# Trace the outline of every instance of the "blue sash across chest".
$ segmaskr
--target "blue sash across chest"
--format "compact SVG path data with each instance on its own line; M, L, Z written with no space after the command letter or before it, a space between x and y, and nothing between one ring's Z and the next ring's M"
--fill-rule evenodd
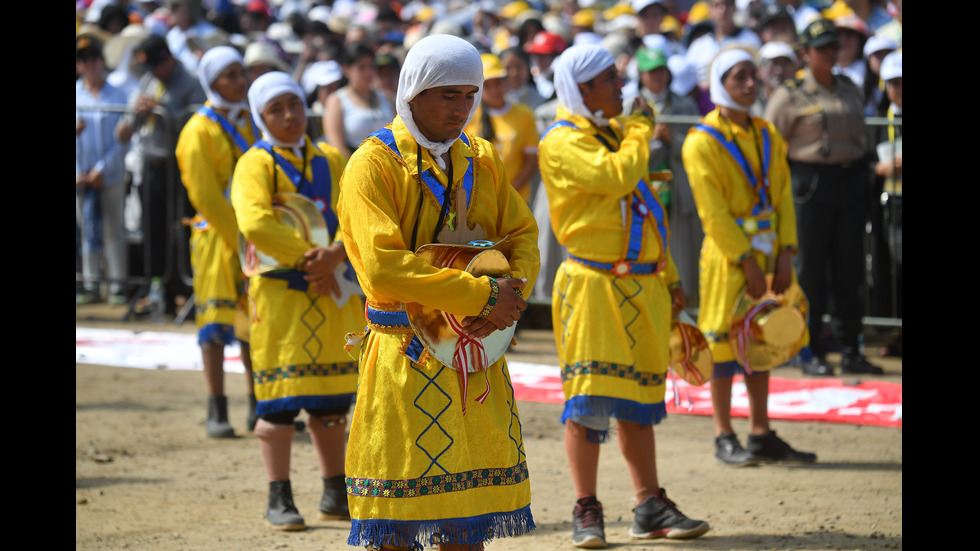
M317 206L323 215L328 229L329 236L333 241L339 223L336 214L331 207L332 182L329 164L325 156L314 156L310 162L313 178L311 183L295 166L273 149L272 145L264 140L258 140L252 147L264 150L272 156L276 164L287 176L299 193L311 199ZM262 276L287 280L290 289L305 291L309 287L304 278L305 273L294 269L285 271L267 273Z
M311 199L317 206L323 215L328 228L329 235L333 240L339 223L336 214L331 207L332 181L329 164L325 156L314 156L310 162L313 178L312 182L305 177L295 166L276 152L270 144L264 140L259 140L252 146L266 151L273 157L277 165L286 175L299 193Z
M437 199L437 200L444 195L446 188L436 178L432 172L432 168L420 173L420 178L425 185ZM401 153L398 148L393 132L390 128L383 128L370 135L377 138L393 152L403 158ZM467 168L463 178L462 187L465 190L467 199L467 209L470 202L474 185L473 158L469 157ZM459 137L467 146L471 145L465 133ZM449 186L453 185L450 181Z
M665 253L667 249L668 235L667 218L663 207L645 179L639 179L632 194L631 205L634 214L629 217L628 228L626 228L627 247L623 260L626 264L593 261L569 255L573 260L589 266L622 275L620 266L628 266L628 273L636 275L646 275L658 273L658 262L644 263L635 262L642 251L644 222L649 218L654 222L661 244L661 250ZM561 127L579 128L569 120L558 120L543 133L541 140L553 129ZM618 150L602 136L598 134L591 134L612 153Z
M752 213L754 217L770 207L769 190L770 181L769 172L771 161L771 142L768 129L764 127L761 131L762 139L761 164L762 179L758 177L743 153L734 140L728 140L718 129L703 123L695 126L696 130L706 133L720 143L741 168L747 181L756 192L760 201L753 206Z
M240 150L240 154L249 149L250 145L235 125L216 111L209 105L204 105L196 112L220 125L224 131L232 140ZM256 135L254 119L248 118L253 130L252 135Z

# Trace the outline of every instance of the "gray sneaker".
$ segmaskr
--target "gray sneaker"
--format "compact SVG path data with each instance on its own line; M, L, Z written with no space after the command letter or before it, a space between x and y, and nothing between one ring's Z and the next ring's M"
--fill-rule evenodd
M740 467L756 465L761 461L751 453L742 447L735 434L731 433L726 433L715 438L715 457L723 465L735 467Z
M574 546L581 548L606 548L606 543L604 532L604 523L601 503L593 495L578 500L573 510L572 542Z
M676 504L667 498L665 491L662 487L658 495L648 498L634 510L635 514L630 531L630 537L637 538L649 539L665 537L669 539L689 539L698 537L709 531L710 527L706 522L689 518L677 509Z

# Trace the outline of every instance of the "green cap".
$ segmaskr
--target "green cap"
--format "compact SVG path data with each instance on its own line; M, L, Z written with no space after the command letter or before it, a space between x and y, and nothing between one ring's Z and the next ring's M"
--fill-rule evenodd
M653 50L645 48L640 48L637 52L636 56L637 60L637 67L639 71L644 72L650 71L660 67L667 66L667 59L663 51L658 49Z

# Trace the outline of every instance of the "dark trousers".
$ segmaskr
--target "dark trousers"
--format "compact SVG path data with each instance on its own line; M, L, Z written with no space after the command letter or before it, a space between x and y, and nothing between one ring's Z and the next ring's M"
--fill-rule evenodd
M864 249L863 242L870 189L870 174L867 163L859 162L844 166L801 163L791 163L793 193L796 206L798 237L798 253L795 259L798 279L809 303L809 324L812 352L821 358L827 353L821 339L824 330L823 317L829 310L832 314L831 331L846 353L857 352L859 337L862 331L864 267Z

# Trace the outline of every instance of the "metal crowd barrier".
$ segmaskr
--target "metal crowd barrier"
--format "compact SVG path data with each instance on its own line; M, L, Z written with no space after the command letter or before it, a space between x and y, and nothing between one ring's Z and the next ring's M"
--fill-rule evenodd
M184 187L180 182L175 157L171 154L164 165L166 186L163 192L163 205L155 203L151 190L141 189L143 215L141 237L132 240L144 260L142 274L129 276L125 282L131 289L135 287L123 320L129 320L134 316L136 304L148 294L150 282L154 276L160 277L165 286L172 289L176 286L185 293L186 302L175 316L175 323L180 324L193 313L192 274L189 253L189 229L183 222L184 218L193 216L194 210L190 204ZM158 107L153 111L167 127L171 142L170 150L174 151L179 130L200 106L191 106L174 119L162 108ZM898 297L893 296L891 316L864 316L864 324L870 326L901 327L902 320L895 307ZM675 126L689 126L698 122L700 117L660 115L657 122ZM322 115L309 115L309 134L315 139L322 137ZM155 247L163 247L163 269L153 270L150 265ZM901 125L901 118L893 121L880 117L865 119L869 126ZM157 216L162 216L164 227L162 243L156 243L153 229L154 224L159 223ZM127 107L102 107L102 110L127 112L132 111ZM893 262L890 268L893 283L900 268ZM76 272L76 282L83 281L82 273ZM177 292L171 290L167 299L172 301ZM888 229L893 235L897 229L893 227ZM104 277L99 283L109 283Z

